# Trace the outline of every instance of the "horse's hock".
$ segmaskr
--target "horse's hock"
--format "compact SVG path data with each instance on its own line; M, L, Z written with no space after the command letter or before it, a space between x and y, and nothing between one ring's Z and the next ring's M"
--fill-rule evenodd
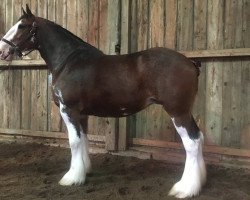
M179 199L200 194L197 198L212 199L214 194L219 199L250 199L249 189L250 147L250 69L250 49L249 0L235 1L210 0L204 1L176 1L172 0L160 1L99 0L93 1L24 1L6 0L0 6L0 35L4 37L0 42L1 71L0 76L0 89L2 96L0 103L1 114L0 123L1 158L0 173L2 183L0 199L72 198L119 199L169 199L168 192ZM71 160L69 150L41 146L34 143L71 148ZM200 190L206 179L206 171L203 160L203 153L208 173L206 189ZM57 183L61 177L60 185L83 185L79 187L73 186L63 190ZM22 56L28 53L22 61L16 56ZM112 185L117 185L112 191L108 188ZM29 7L23 10L25 3L29 3ZM135 157L146 160L138 160L131 157ZM232 168L227 171L223 167ZM17 184L17 179L23 183ZM88 150L91 154L89 160ZM32 193L28 192L31 187Z

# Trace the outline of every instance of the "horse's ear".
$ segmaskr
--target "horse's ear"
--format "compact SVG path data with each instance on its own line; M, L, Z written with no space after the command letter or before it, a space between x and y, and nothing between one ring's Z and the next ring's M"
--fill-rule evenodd
M33 16L33 15L30 9L29 8L28 4L26 4L26 12L28 16Z
M27 14L22 6L22 11L23 15L27 15Z

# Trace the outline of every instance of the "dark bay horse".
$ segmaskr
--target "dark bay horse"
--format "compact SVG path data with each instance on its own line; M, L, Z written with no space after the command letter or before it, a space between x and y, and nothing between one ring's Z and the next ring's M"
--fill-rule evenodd
M91 165L88 153L88 145L82 122L83 116L92 115L104 117L124 117L135 113L145 108L151 104L161 104L171 117L175 127L181 138L186 151L186 159L184 171L181 180L174 185L169 194L181 198L190 197L198 194L206 179L206 171L202 153L202 146L203 136L192 116L191 111L197 91L199 70L195 64L184 56L172 50L164 48L155 48L127 55L106 55L99 50L82 40L60 26L48 20L34 16L27 6L19 20L6 34L0 42L0 57L4 60L11 60L15 53L21 57L25 51L38 50L47 64L52 75L52 86L54 101L59 106L61 115L67 127L70 147L72 156L70 168L60 181L60 185L71 185L84 183L86 175L91 169Z

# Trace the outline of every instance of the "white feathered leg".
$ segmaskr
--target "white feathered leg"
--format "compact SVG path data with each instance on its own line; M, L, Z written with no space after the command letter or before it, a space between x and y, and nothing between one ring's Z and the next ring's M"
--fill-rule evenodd
M69 171L66 173L60 181L59 184L62 185L68 186L69 185L77 185L81 184L85 182L86 174L90 169L91 171L91 165L88 153L88 143L86 135L82 133L82 131L79 132L81 133L77 133L77 128L72 124L70 119L66 112L65 111L65 107L64 105L60 103L60 109L61 115L67 127L68 132L69 142L71 150L72 157L71 158L71 163Z
M204 161L202 153L203 135L201 131L200 133L200 137L197 139L190 139L187 131L184 127L180 126L180 127L176 126L176 125L173 118L173 120L174 124L177 131L181 137L184 147L186 151L186 159L184 171L181 180L175 184L169 193L169 194L178 198L183 198L190 197L198 195L202 187L202 186L206 181L206 170Z

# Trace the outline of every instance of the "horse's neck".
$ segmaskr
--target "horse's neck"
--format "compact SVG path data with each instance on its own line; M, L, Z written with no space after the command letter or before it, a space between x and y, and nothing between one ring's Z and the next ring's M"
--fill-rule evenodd
M42 21L42 26L39 26L38 33L38 42L40 46L39 51L42 57L45 61L49 67L52 73L59 70L70 55L76 50L80 48L84 49L85 52L86 50L86 56L93 55L93 57L95 57L102 54L102 52L94 47L82 41L82 40L65 29L53 23L46 20Z

